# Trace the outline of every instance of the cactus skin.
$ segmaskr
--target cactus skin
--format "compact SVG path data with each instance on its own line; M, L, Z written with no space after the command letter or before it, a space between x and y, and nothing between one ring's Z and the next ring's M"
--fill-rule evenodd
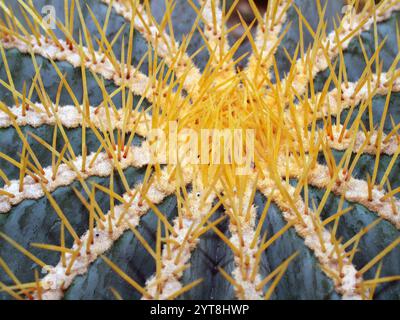
M278 238L261 256L259 273L261 278L266 277L286 259L294 253L299 253L288 266L272 295L271 299L341 299L342 295L337 289L333 280L321 267L318 259L293 227ZM200 238L189 259L190 267L183 272L180 281L183 287L201 278L204 281L180 295L178 299L231 299L242 298L236 287L224 278L218 268L222 268L227 274L232 274L237 265L232 250L212 229ZM15 206L8 212L0 215L0 231L13 239L49 265L55 266L60 261L60 253L31 247L32 242L60 245L61 222L49 200L43 197L36 200L25 200ZM99 258L89 266L87 272L76 277L70 286L63 293L64 299L115 299L111 287L125 299L140 299L143 295L116 274L104 260ZM118 266L142 287L146 288L146 283L156 272L157 268L153 258L134 234L127 230L104 255ZM354 256L353 264L358 271L393 242L399 241L399 229L389 221L383 220L362 237L358 246L361 251ZM89 212L73 192L72 186L85 194L79 180L70 185L58 188L51 194L76 232L80 236L89 228ZM343 207L354 207L341 218L336 236L343 243L378 218L377 214L360 204L344 200ZM34 271L41 268L1 238L0 243L0 256L23 284L34 282ZM276 50L276 59L281 79L288 73L291 65L283 49L293 54L299 41L298 14L292 6L288 11L285 26L291 21L291 27ZM381 52L382 70L387 71L398 54L399 41L395 34L400 15L397 11L391 14L391 18L378 24L378 33L380 41L387 35L387 39ZM30 55L21 53L15 49L6 49L5 53L16 89L21 92L25 81L28 89L35 72ZM176 40L180 42L184 35L188 35L198 14L185 1L176 1L177 5L172 15ZM349 81L358 81L365 67L362 50L358 38L353 38L344 54ZM14 127L0 129L2 139L0 151L19 161L23 144ZM151 208L148 213L142 216L136 228L155 251L157 246L157 234L158 216ZM60 79L49 60L38 55L37 62L41 67L45 90L54 103ZM267 232L269 239L287 224L279 204L272 202L267 217L262 226L261 235ZM56 62L80 102L83 102L83 84L81 70L65 62ZM396 246L382 260L381 278L400 275L400 247ZM354 169L352 177L365 180L368 172L372 177L376 155L363 154ZM374 299L400 299L400 282L389 282L377 286ZM132 65L136 66L148 51L148 44L140 32L134 32ZM157 206L171 225L178 215L177 198L172 194ZM389 133L392 129L389 114L396 125L400 120L400 114L397 108L400 102L400 93L392 92L384 132ZM319 23L315 1L295 1L302 13L314 28ZM93 75L88 72L86 86L91 105L96 106L103 102L102 93ZM52 154L36 140L28 135L28 141L43 166L50 165ZM51 144L54 126L45 125L39 127L21 126L22 133L32 132ZM131 167L123 171L130 187L145 180L146 167L136 168ZM322 221L338 211L340 196L331 192L321 215ZM82 151L82 127L66 129L76 155ZM114 37L125 21L113 8L108 26L108 38ZM379 126L386 99L384 95L373 97L374 122ZM108 8L105 4L95 0L85 0L102 24ZM368 56L372 56L375 49L373 28L360 34ZM10 179L18 179L21 170L0 158L0 167ZM196 30L187 49L189 56L206 43L200 33ZM258 190L253 201L256 207L256 224L268 199ZM317 206L323 198L325 190L309 185L309 208L313 199ZM99 139L88 129L85 141L89 152L95 152L100 146ZM151 1L152 13L159 22L166 11L164 1ZM96 200L105 214L110 209L110 197L106 193L96 192ZM389 176L391 187L394 191L400 184L398 180L400 166L397 158ZM207 48L192 60L203 72L210 58ZM378 183L392 159L393 154L381 156L377 176ZM321 91L330 74L329 69L316 74L314 86ZM6 87L0 86L1 100L7 107L14 104L13 94ZM341 10L342 2L328 1L326 16L328 20ZM33 2L38 11L49 2L55 6L57 14L64 12L62 1L38 1ZM82 13L91 34L98 35L87 8L82 4ZM114 173L114 192L121 195L126 191L122 179ZM217 227L228 239L232 234L228 219L224 219ZM108 187L111 178L93 176L86 180ZM10 287L14 284L1 264L0 281ZM64 89L59 102L61 106L74 104L69 95ZM363 279L373 279L378 269L378 263L363 275ZM112 80L103 80L109 93L119 88ZM214 221L226 214L221 206L209 220ZM4 62L2 58L0 79L8 83ZM121 36L113 48L117 58L121 53ZM236 53L237 58L246 50L252 50L247 41ZM72 248L73 239L66 230L66 248ZM339 162L345 151L334 150L333 154ZM305 36L305 47L314 41L308 32ZM79 39L79 17L75 26L75 39ZM139 69L147 75L148 64L147 60ZM361 116L365 124L369 122L368 111ZM18 4L14 1L5 1L17 11ZM144 139L135 136L134 143L139 146ZM60 152L64 143L60 138L56 147ZM10 299L9 295L0 291L0 299ZM129 39L129 24L124 30L125 39ZM115 104L121 106L122 102L119 95L115 100ZM145 107L151 103L145 100ZM342 120L347 115L344 110ZM39 98L34 95L33 102ZM59 30L58 37L63 38ZM136 104L140 97L135 97Z

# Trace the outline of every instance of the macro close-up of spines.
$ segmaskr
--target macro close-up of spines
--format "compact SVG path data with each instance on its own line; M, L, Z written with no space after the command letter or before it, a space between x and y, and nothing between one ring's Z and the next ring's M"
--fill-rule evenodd
M236 0L0 0L0 300L391 300L400 300L400 23L400 0L365 1L301 0L246 1Z

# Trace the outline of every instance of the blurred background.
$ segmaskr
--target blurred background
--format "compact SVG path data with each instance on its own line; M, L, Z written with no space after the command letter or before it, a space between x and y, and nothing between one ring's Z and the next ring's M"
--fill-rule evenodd
M237 5L237 7L232 16L229 22L230 27L241 22L240 21L238 11L240 14L247 24L250 24L255 18L252 10L248 0L240 0ZM267 8L268 0L254 0L254 1L258 8L261 13L264 14ZM232 34L235 38L239 38L244 32L243 26L239 26L241 27L236 28ZM232 5L234 1L230 0L226 2L228 7Z
M248 0L240 0L237 5L237 7L232 16L229 23L232 26L240 22L238 12L239 12L247 24L251 23L255 17L252 10ZM269 0L253 0L262 14L266 11L268 4ZM234 37L239 38L243 34L244 30L242 27L238 27L232 34ZM357 9L360 10L363 5L369 2L373 2L378 3L382 0L360 0L360 7ZM227 0L227 7L230 7L234 2L234 0ZM339 1L344 3L344 4L348 3L352 3L352 0ZM334 2L338 0L329 0ZM322 0L321 3L325 2Z

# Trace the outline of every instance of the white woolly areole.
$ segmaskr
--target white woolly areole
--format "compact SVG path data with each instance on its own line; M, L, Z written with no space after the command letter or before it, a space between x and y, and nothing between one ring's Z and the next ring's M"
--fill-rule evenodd
M372 199L368 200L368 185L366 181L357 179L352 177L347 178L341 173L338 178L338 183L333 184L332 191L339 196L343 194L346 200L362 204L363 206L376 213L383 218L389 221L396 226L396 228L400 229L400 202L397 198L381 200L386 194L384 190L380 190L376 187L373 188L372 193ZM309 176L309 182L310 184L319 188L326 188L331 180L328 167L321 165L317 165L311 172ZM395 211L393 208L395 205Z
M115 84L119 85L126 84L131 91L138 95L146 97L151 103L157 94L159 86L156 79L151 79L132 66L122 66L122 70L123 78L118 70L116 70L111 62L105 55L98 52L94 52L95 60L87 47L81 47L86 56L83 63L85 67L94 72L101 75L106 79L113 80ZM10 49L15 48L24 53L34 53L55 61L66 61L76 68L81 66L82 60L78 50L74 47L71 48L66 41L59 39L60 47L50 39L46 39L44 36L40 36L39 40L33 36L21 36L18 38L9 36L0 40L5 49Z
M242 257L234 256L235 267L232 272L232 276L240 287L241 288L235 288L237 297L240 299L253 300L259 300L263 299L263 288L257 288L257 285L263 280L257 271L256 275L253 281L251 278L251 274L256 267L256 254L258 251L259 239L256 239L256 244L253 248L251 247L255 234L255 229L256 209L253 204L252 192L255 181L253 176L247 183L246 188L241 198L235 196L232 200L233 204L228 199L224 205L227 213L230 217L229 229L231 234L230 242L242 252ZM238 223L232 218L231 211L235 208L240 208L240 204L242 204L242 208L240 212L237 213Z
M86 161L86 172L80 171L84 161L81 156L77 157L72 163L72 167L62 163L58 168L57 174L53 178L53 171L51 166L44 169L44 176L47 181L44 185L50 193L60 187L69 185L77 179L77 175L76 170L78 170L80 175L84 178L91 176L95 176L104 177L109 176L114 169L113 160L109 158L107 154L103 152L98 154L92 166L89 168L89 163L93 160L95 153L88 155ZM9 185L6 185L1 189L13 195L13 197L2 195L0 197L0 213L7 213L14 206L27 199L39 199L45 195L40 182L36 182L31 176L27 175L23 180L23 187L22 192L19 191L20 187L20 180L11 180ZM120 162L121 169L125 169L129 167L141 167L147 164L149 159L149 150L145 143L142 147L134 147L130 148L126 159L122 158Z
M211 209L215 195L211 194L203 201L202 197L204 190L198 177L193 184L193 189L188 197L188 203L189 211L184 207L182 208L181 219L178 217L174 219L173 226L176 235L170 235L173 241L177 245L173 245L168 249L166 243L163 247L161 258L162 267L159 279L156 274L150 277L146 282L146 289L149 294L154 297L158 295L158 299L166 299L183 288L180 279L183 274L182 269L189 261L191 256L191 252L196 248L198 239L192 239L190 235L196 228L201 227L202 219L208 214Z
M331 234L325 229L321 229L323 246L317 232L311 219L312 211L308 210L309 214L305 214L305 203L299 198L295 204L303 222L299 221L298 217L291 207L288 205L280 193L276 191L275 183L271 179L267 178L259 182L259 189L267 197L272 196L274 201L281 209L284 217L289 223L293 223L296 231L303 238L305 243L314 253L316 257L325 270L328 270L340 278L340 282L328 273L327 274L334 282L336 290L346 299L356 299L358 300L362 298L357 289L357 285L361 283L362 279L356 277L357 271L345 256L342 261L343 267L341 270L331 240ZM289 194L293 195L295 189L291 186L287 186Z
M97 225L93 231L93 242L90 246L90 251L87 250L88 239L90 239L89 229L80 239L82 244L80 247L76 242L71 250L79 250L79 255L74 261L69 273L67 274L67 268L62 265L62 260L55 266L50 268L50 272L40 281L43 287L42 299L49 300L61 299L64 291L70 286L74 278L87 272L90 264L96 260L98 256L110 249L114 242L129 228L129 224L135 228L139 223L140 217L147 213L150 207L146 202L141 200L139 193L136 194L135 198L131 199L131 195L135 193L133 189L129 194L124 194L124 198L131 203L127 208L124 204L114 207L114 218L111 215L112 233L109 232L109 221L108 217L112 214L110 210L106 215L106 219L104 219L104 229ZM158 183L160 179L155 179L154 183L150 186L146 195L151 202L157 204L170 194L162 192L163 187ZM72 254L66 254L66 265L68 268L69 262L74 258ZM190 170L183 170L190 182L192 174ZM121 215L124 215L119 225L118 225ZM136 189L142 188L140 184ZM171 184L175 184L172 180Z
M359 13L358 14L353 10L346 14L342 26L339 30L338 34L340 45L343 50L347 49L352 39L373 26L374 20L368 11ZM295 76L293 81L291 84L298 94L304 94L309 76L306 65L308 59L298 59L296 63L296 69L298 72ZM396 0L388 0L385 5L379 6L376 12L376 21L381 22L390 18L392 12L400 10L400 3ZM326 39L322 39L322 44L326 49L329 45L328 58L332 60L340 52L336 38L336 34L335 30L327 35ZM313 77L318 73L328 68L327 59L321 47L313 60L314 61L311 72ZM351 36L349 36L359 24L366 20L362 27ZM285 88L287 80L284 80L282 84ZM346 41L341 41L347 37Z
M198 85L201 78L201 72L194 64L187 53L179 53L180 57L179 61L175 61L178 54L179 46L178 42L173 42L170 36L164 31L160 36L157 27L153 25L146 12L141 4L136 4L136 11L140 13L140 17L137 15L133 17L133 11L131 6L120 1L113 1L112 5L115 11L127 21L133 22L134 26L144 37L148 41L154 46L157 45L157 54L162 58L163 58L168 66L173 66L178 78L185 76L184 81L184 88L190 90L197 90ZM100 0L105 4L110 5L111 1L109 0ZM189 69L190 69L190 73L186 74Z
M279 37L283 26L287 19L287 11L283 12L286 6L292 0L283 0L279 2L276 13L267 17L267 13L265 14L264 21L265 21L264 25L258 25L255 41L255 45L258 51L257 54L253 53L249 60L247 71L252 77L259 66L268 72L270 67L273 62L273 53L277 50ZM258 77L262 78L261 73ZM268 62L264 60L268 58Z
M357 179L351 176L346 172L340 171L336 183L333 184L331 191L337 195L344 195L345 199L351 202L359 203L371 211L376 213L381 217L387 220L400 229L400 200L394 196L383 199L387 193L384 189L379 189L378 186L374 186L372 190L372 195L371 199L368 199L368 183L363 180ZM320 188L327 188L332 179L328 167L317 163L314 168L311 169L308 175L308 183L313 186ZM294 159L281 156L278 162L284 164L278 168L279 173L282 177L286 177L286 174L293 178L298 178L302 176L303 172L303 168L300 168ZM288 170L286 170L286 164L289 166Z
M384 95L388 94L390 87L389 85L393 74L383 72L378 75L376 74L372 74L370 80L365 82L357 91L359 84L358 82L343 82L339 91L337 87L328 92L317 110L317 116L320 118L330 115L338 114L341 111L348 108L352 105L358 105L361 101L365 101L369 97L371 93L375 92L375 94ZM392 92L400 92L400 77L393 80ZM315 95L315 101L320 101L324 93L320 92ZM295 107L300 111L303 105L299 104ZM310 105L314 104L311 98L307 100ZM301 114L297 116L301 119L302 115ZM338 101L340 102L338 106Z
M21 106L13 106L8 108L10 113L14 116L14 120L9 115L0 109L0 128L7 128L13 125L13 120L19 125L20 126L28 126L37 127L45 125L55 125L57 124L55 115L51 112L54 110L57 117L65 128L76 128L82 125L83 114L80 112L84 107L80 105L79 110L77 107L70 105L56 107L54 104L46 109L41 103L35 103L33 107L29 107L24 114ZM142 136L146 135L146 126L151 126L151 117L146 114L140 115L140 113L133 111L130 119L128 119L125 129L126 132L130 132L134 127L141 116L139 123L137 125L136 133ZM96 128L101 129L101 125L108 126L108 122L105 108L89 106L90 120ZM110 112L110 119L111 129L122 129L124 126L124 114L121 108L116 115L115 112Z

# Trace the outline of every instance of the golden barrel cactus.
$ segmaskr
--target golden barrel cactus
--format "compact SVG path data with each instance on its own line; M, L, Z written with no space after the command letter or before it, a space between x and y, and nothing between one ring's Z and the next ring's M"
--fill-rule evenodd
M247 14L237 10L239 1L199 0L52 0L2 0L0 27L0 135L0 298L11 299L400 299L400 238L399 119L400 61L399 1L272 0L263 6L247 0Z

